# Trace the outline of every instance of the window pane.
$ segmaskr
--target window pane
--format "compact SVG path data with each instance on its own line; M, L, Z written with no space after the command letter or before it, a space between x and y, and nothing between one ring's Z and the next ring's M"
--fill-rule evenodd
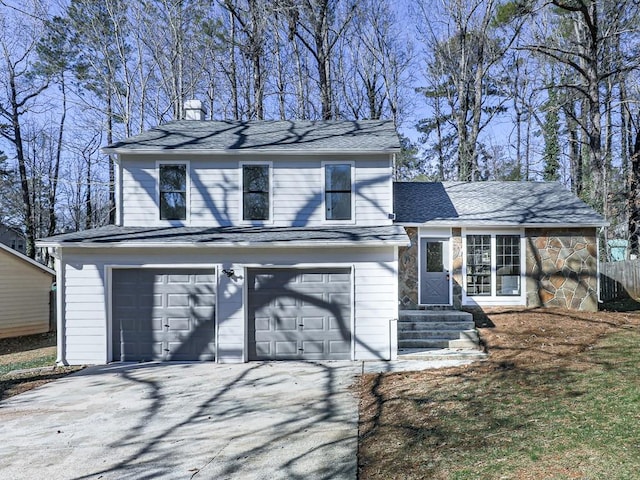
M186 192L186 165L160 165L160 192L171 191L182 191Z
M351 193L349 192L345 193L327 192L325 197L326 215L326 220L351 220Z
M186 219L186 180L187 174L186 165L160 165L159 170L160 206L160 219L165 220L182 220Z
M486 296L491 295L491 237L488 235L470 235L466 237L467 247L467 295L477 295Z
M351 166L348 164L333 164L325 166L325 198L326 220L350 220L352 203L351 194Z
M520 237L515 235L498 235L496 238L496 271L497 295L520 295Z
M269 192L269 169L268 165L252 165L243 167L243 188L245 192Z
M243 220L269 220L269 165L245 165L243 168Z
M243 218L246 220L269 220L269 196L268 192L262 193L263 192L244 193L243 212Z
M161 192L160 199L160 218L163 220L182 220L186 219L186 193L182 192Z
M348 164L338 164L334 165L325 165L325 187L327 191L351 191L351 166Z
M427 260L426 265L427 272L443 272L444 268L443 263L443 246L442 242L427 242L426 253Z

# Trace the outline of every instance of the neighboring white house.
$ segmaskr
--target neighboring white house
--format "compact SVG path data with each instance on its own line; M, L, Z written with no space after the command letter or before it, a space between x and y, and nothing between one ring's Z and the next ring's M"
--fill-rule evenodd
M285 121L233 122L186 120L172 122L106 147L104 152L116 155L117 225L42 239L37 245L49 248L55 258L58 281L59 362L71 364L101 364L113 361L179 360L213 360L221 362L279 359L391 359L397 354L395 322L398 316L397 247L410 245L403 227L393 224L393 155L401 150L394 126L391 121Z
M27 257L21 253L0 243L0 338L13 337L48 332L50 325L50 303L51 287L55 277L55 272L43 265Z

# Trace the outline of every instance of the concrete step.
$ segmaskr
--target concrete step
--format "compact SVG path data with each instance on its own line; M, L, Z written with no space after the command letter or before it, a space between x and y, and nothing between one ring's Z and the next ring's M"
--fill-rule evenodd
M476 341L465 339L432 338L431 338L424 338L420 339L398 339L398 349L430 348L453 349L479 349L479 343Z
M398 331L398 338L403 340L427 338L454 339L463 339L472 340L477 342L479 339L476 329L461 330L457 329L447 329L445 330L418 330Z
M487 354L477 349L460 349L438 348L407 348L398 350L398 360L421 360L425 361L436 360L471 360L469 361L485 360L489 357Z
M400 320L398 323L398 331L419 331L442 330L470 330L475 328L475 323L472 321L434 321L430 322L414 321L404 321Z
M468 312L449 310L436 311L416 310L401 310L398 317L399 321L428 322L438 322L473 321L473 315Z
M465 349L479 351L479 338L471 313L452 310L427 311L423 310L404 310L399 312L398 331L398 349Z
M450 347L450 341L455 341L447 338L424 338L420 339L398 339L398 349L417 348L439 348L444 349Z

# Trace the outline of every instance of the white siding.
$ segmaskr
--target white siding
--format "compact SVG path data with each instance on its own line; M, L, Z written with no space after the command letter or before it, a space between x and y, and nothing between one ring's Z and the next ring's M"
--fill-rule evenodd
M176 157L176 161L190 161L190 190L189 220L181 223L193 226L225 226L242 224L241 213L241 186L239 165L245 161L271 161L273 175L272 184L273 220L264 223L275 226L318 226L324 223L323 199L324 189L321 180L322 161L355 161L355 224L360 225L385 225L391 223L387 215L392 212L391 155L337 157L333 156L284 157L272 156L221 156L211 157L191 155ZM180 223L159 220L156 161L160 157L135 155L121 158L123 169L123 225L128 226L160 226ZM162 161L171 161L170 157L162 157Z
M0 248L0 338L11 337L41 333L49 331L50 303L50 293L53 280L52 275Z
M246 360L245 269L259 267L314 267L319 266L354 267L353 303L355 350L355 360L390 358L389 322L397 317L397 266L394 247L371 248L261 249L250 248L222 249L117 249L65 250L64 256L66 277L64 338L66 345L66 361L71 364L101 364L109 361L108 312L106 266L156 266L160 267L192 265L214 267L218 270L233 268L237 275L231 279L219 274L217 302L217 326L218 360L222 362L236 362Z

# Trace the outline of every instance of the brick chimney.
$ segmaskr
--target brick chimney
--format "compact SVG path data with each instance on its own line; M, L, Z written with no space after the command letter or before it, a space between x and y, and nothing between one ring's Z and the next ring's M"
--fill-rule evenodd
M206 110L201 101L196 99L192 99L190 100L186 100L184 104L184 116L185 120L205 120Z

